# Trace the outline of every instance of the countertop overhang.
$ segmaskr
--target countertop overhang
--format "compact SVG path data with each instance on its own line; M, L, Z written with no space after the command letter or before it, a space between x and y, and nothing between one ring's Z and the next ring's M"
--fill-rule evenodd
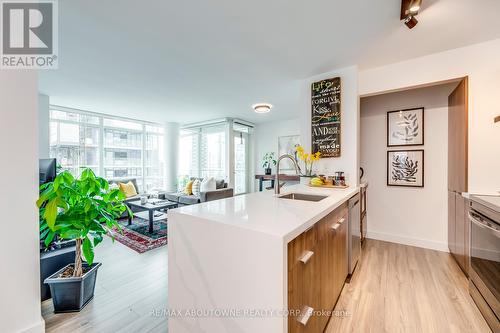
M168 212L169 219L175 220L177 216L190 216L211 222L224 224L270 235L281 238L286 242L292 240L315 223L359 192L359 187L351 187L344 189L315 188L302 185L294 185L282 189L281 195L294 192L299 193L321 195L328 197L318 202L285 199L276 197L273 191L259 192L236 196L229 198L173 209Z

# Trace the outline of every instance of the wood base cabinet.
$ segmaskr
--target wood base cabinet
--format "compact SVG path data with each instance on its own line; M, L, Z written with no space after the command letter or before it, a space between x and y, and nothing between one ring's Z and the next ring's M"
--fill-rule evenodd
M288 333L305 332L310 333L324 331L329 319L328 313L333 310L336 302L341 292L348 273L347 250L348 216L347 204L345 203L288 244L288 307L291 312L288 318Z
M469 225L467 215L467 201L461 194L468 192L468 78L464 77L449 96L448 101L448 241L450 252L467 276L469 272Z
M468 276L469 272L469 240L470 234L468 220L468 200L459 193L448 191L448 240L450 252L466 275Z

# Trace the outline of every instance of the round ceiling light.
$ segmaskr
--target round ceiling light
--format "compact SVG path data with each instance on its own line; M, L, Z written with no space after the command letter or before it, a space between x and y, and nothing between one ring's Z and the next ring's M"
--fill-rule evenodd
M258 103L253 105L252 106L252 107L256 113L269 113L273 106L271 104L267 103Z

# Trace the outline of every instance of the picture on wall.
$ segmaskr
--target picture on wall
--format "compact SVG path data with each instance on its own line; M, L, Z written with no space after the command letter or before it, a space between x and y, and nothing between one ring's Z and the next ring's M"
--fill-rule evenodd
M311 88L311 152L315 153L320 152L322 158L337 157L341 157L341 77L337 77L312 83Z
M285 154L289 154L294 156L295 150L297 145L300 145L300 135L292 135L290 136L282 136L278 137L278 157ZM283 159L280 164L280 170L291 170L296 171L291 161L287 159Z
M400 146L409 146L424 145L424 107L408 109L403 110L391 111L387 113L387 147Z
M387 151L387 186L393 186L418 187L424 187L424 150L402 150L398 151Z

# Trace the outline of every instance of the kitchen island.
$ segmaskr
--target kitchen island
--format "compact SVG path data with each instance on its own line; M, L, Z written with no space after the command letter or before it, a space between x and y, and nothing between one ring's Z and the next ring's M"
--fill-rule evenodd
M325 196L322 200L316 202L279 198L270 192L261 192L170 210L168 214L169 241L168 246L168 302L170 311L169 332L249 332L316 332L328 320L328 316L315 316L314 311L328 307L331 311L347 275L347 200L359 192L359 188L335 189L311 188L299 184L283 189L282 195L297 193ZM341 288L332 288L335 278ZM286 316L289 309L292 316ZM326 289L318 289L324 284Z

